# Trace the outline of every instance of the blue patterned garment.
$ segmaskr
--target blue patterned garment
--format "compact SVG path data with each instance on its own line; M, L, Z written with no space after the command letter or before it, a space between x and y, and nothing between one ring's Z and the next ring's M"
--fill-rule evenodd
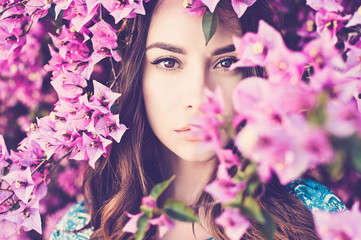
M345 206L336 195L334 195L330 189L314 181L305 179L298 179L287 185L286 188L290 193L298 198L311 212L316 209L328 212L338 212L346 210ZM84 203L85 202L81 201L72 206L62 219L58 223L50 239L51 240L88 240L93 230L91 229L87 229L77 233L68 232L71 230L80 229L88 223L91 217L86 213ZM213 237L206 240L215 240Z
M341 201L330 189L319 183L308 179L299 179L287 184L286 188L290 193L300 199L303 204L312 212L313 210L318 209L327 212L336 212L345 211L346 209L345 205Z

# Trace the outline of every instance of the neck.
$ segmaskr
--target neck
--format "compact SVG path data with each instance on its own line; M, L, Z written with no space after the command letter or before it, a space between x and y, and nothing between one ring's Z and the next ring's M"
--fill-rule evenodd
M171 163L172 172L176 175L176 177L173 183L173 192L172 197L182 201L188 205L194 205L197 201L203 191L204 188L209 181L216 167L217 162L215 157L205 161L189 161L182 159L178 157L173 154L168 154L167 158Z

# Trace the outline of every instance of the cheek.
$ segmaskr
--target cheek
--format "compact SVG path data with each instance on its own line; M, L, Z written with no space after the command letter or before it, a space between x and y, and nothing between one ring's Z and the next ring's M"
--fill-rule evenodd
M234 89L241 80L242 79L241 75L236 75L238 76L231 76L218 78L214 81L214 85L213 90L218 86L221 88L223 96L224 102L224 115L226 119L230 121L231 119L234 115L234 111L232 101L232 97L233 91Z
M163 85L159 83L155 80L151 78L143 79L143 95L146 112L149 123L154 132L156 133L160 131L160 129L165 129L169 128L171 123L173 114L172 110L174 105L174 96L171 95L169 90L167 91Z

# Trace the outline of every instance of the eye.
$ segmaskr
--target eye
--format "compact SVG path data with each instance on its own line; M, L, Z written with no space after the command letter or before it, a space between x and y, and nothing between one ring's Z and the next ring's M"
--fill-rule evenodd
M226 57L228 58L224 58L217 62L217 63L214 67L214 69L220 68L225 69L229 69L233 63L237 62L237 59L234 57Z
M171 58L160 58L151 63L151 64L156 65L162 69L165 70L175 70L181 68L181 66L178 60Z

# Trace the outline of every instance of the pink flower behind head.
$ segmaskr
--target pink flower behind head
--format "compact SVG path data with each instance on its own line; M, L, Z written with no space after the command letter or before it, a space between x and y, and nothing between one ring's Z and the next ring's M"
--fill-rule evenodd
M232 6L238 17L239 18L244 14L248 7L252 6L257 0L232 0Z

